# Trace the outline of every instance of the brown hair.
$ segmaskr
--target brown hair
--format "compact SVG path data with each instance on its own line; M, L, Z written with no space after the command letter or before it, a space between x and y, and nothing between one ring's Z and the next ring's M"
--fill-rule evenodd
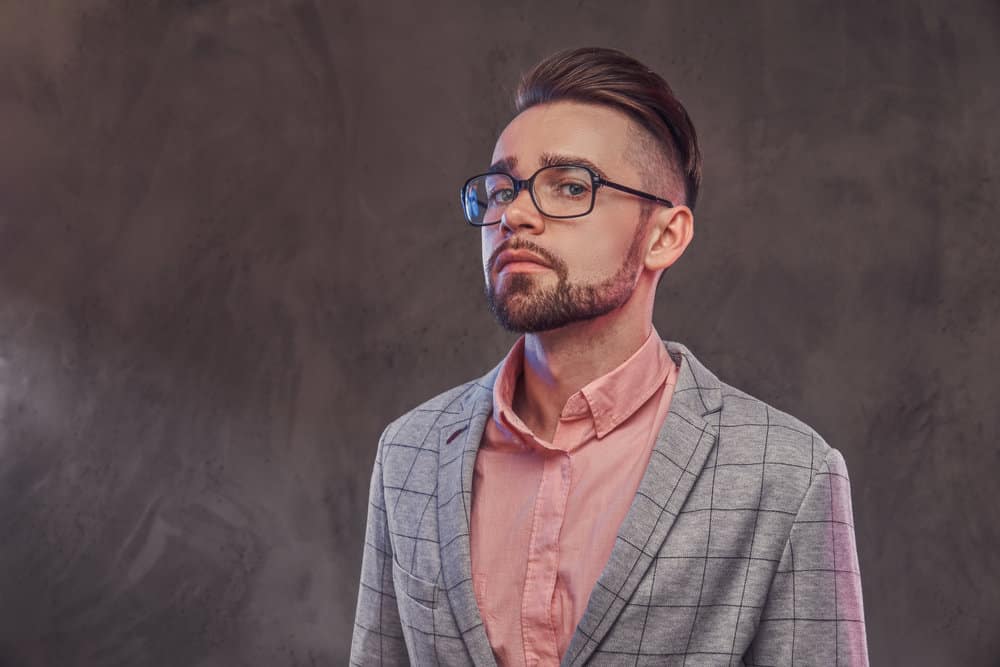
M701 156L694 127L686 111L663 78L638 61L620 51L606 48L587 47L558 52L544 59L522 77L515 96L515 112L519 113L535 105L564 100L605 105L625 112L651 134L666 159L666 168L672 171L672 180L683 186L685 205L694 209L701 180ZM647 174L655 181L663 180L652 174Z

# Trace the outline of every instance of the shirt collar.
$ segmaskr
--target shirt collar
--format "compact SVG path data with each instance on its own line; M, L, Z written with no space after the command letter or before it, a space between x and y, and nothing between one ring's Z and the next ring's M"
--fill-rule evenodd
M602 438L633 414L659 389L676 368L655 328L651 327L650 333L640 347L626 360L613 370L589 383L569 397L561 413L560 419L582 418L589 415L593 420L597 438ZM504 359L493 388L493 406L495 418L504 429L518 433L526 439L538 442L537 438L512 409L513 394L523 369L525 336L520 336Z

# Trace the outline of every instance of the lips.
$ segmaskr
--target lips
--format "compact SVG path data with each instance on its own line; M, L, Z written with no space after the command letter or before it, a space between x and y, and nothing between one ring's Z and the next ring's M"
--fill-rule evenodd
M498 273L505 265L520 262L528 262L543 267L549 267L549 265L541 258L534 254L527 251L520 250L508 251L501 252L497 258L495 264L495 268Z

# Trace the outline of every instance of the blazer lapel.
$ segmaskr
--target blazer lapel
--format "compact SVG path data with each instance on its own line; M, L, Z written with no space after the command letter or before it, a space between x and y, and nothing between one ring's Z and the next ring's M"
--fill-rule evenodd
M585 663L613 625L645 574L663 543L718 437L717 419L710 421L705 418L721 409L721 386L716 376L703 366L685 346L679 343L664 341L668 351L680 366L670 407L636 495L620 528L610 557L592 592L586 609L562 661L563 665L580 665Z
M500 364L474 383L463 398L457 414L447 425L441 427L437 492L439 544L443 577L451 610L461 633L462 639L474 664L495 667L496 663L474 594L471 569L470 516L474 467L477 452L487 422L492 412L492 389Z

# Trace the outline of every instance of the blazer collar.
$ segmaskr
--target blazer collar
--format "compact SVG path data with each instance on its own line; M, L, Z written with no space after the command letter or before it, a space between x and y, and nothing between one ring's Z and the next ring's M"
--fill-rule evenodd
M563 659L563 665L583 665L610 629L647 570L673 523L718 436L717 415L722 406L721 383L682 343L662 341L679 368L671 404L635 498L621 526L610 557L591 594L590 600ZM475 457L493 406L493 387L502 362L469 386L440 432L440 462L438 474L438 522L442 569L449 602L467 650L476 665L496 665L474 594L471 574L470 514Z
M586 662L614 624L651 566L718 438L718 420L722 406L721 384L716 376L703 366L684 344L664 340L672 358L679 363L678 377L668 413L661 428L637 493L620 528L611 554L591 593L588 604L562 661L562 665L581 665Z

